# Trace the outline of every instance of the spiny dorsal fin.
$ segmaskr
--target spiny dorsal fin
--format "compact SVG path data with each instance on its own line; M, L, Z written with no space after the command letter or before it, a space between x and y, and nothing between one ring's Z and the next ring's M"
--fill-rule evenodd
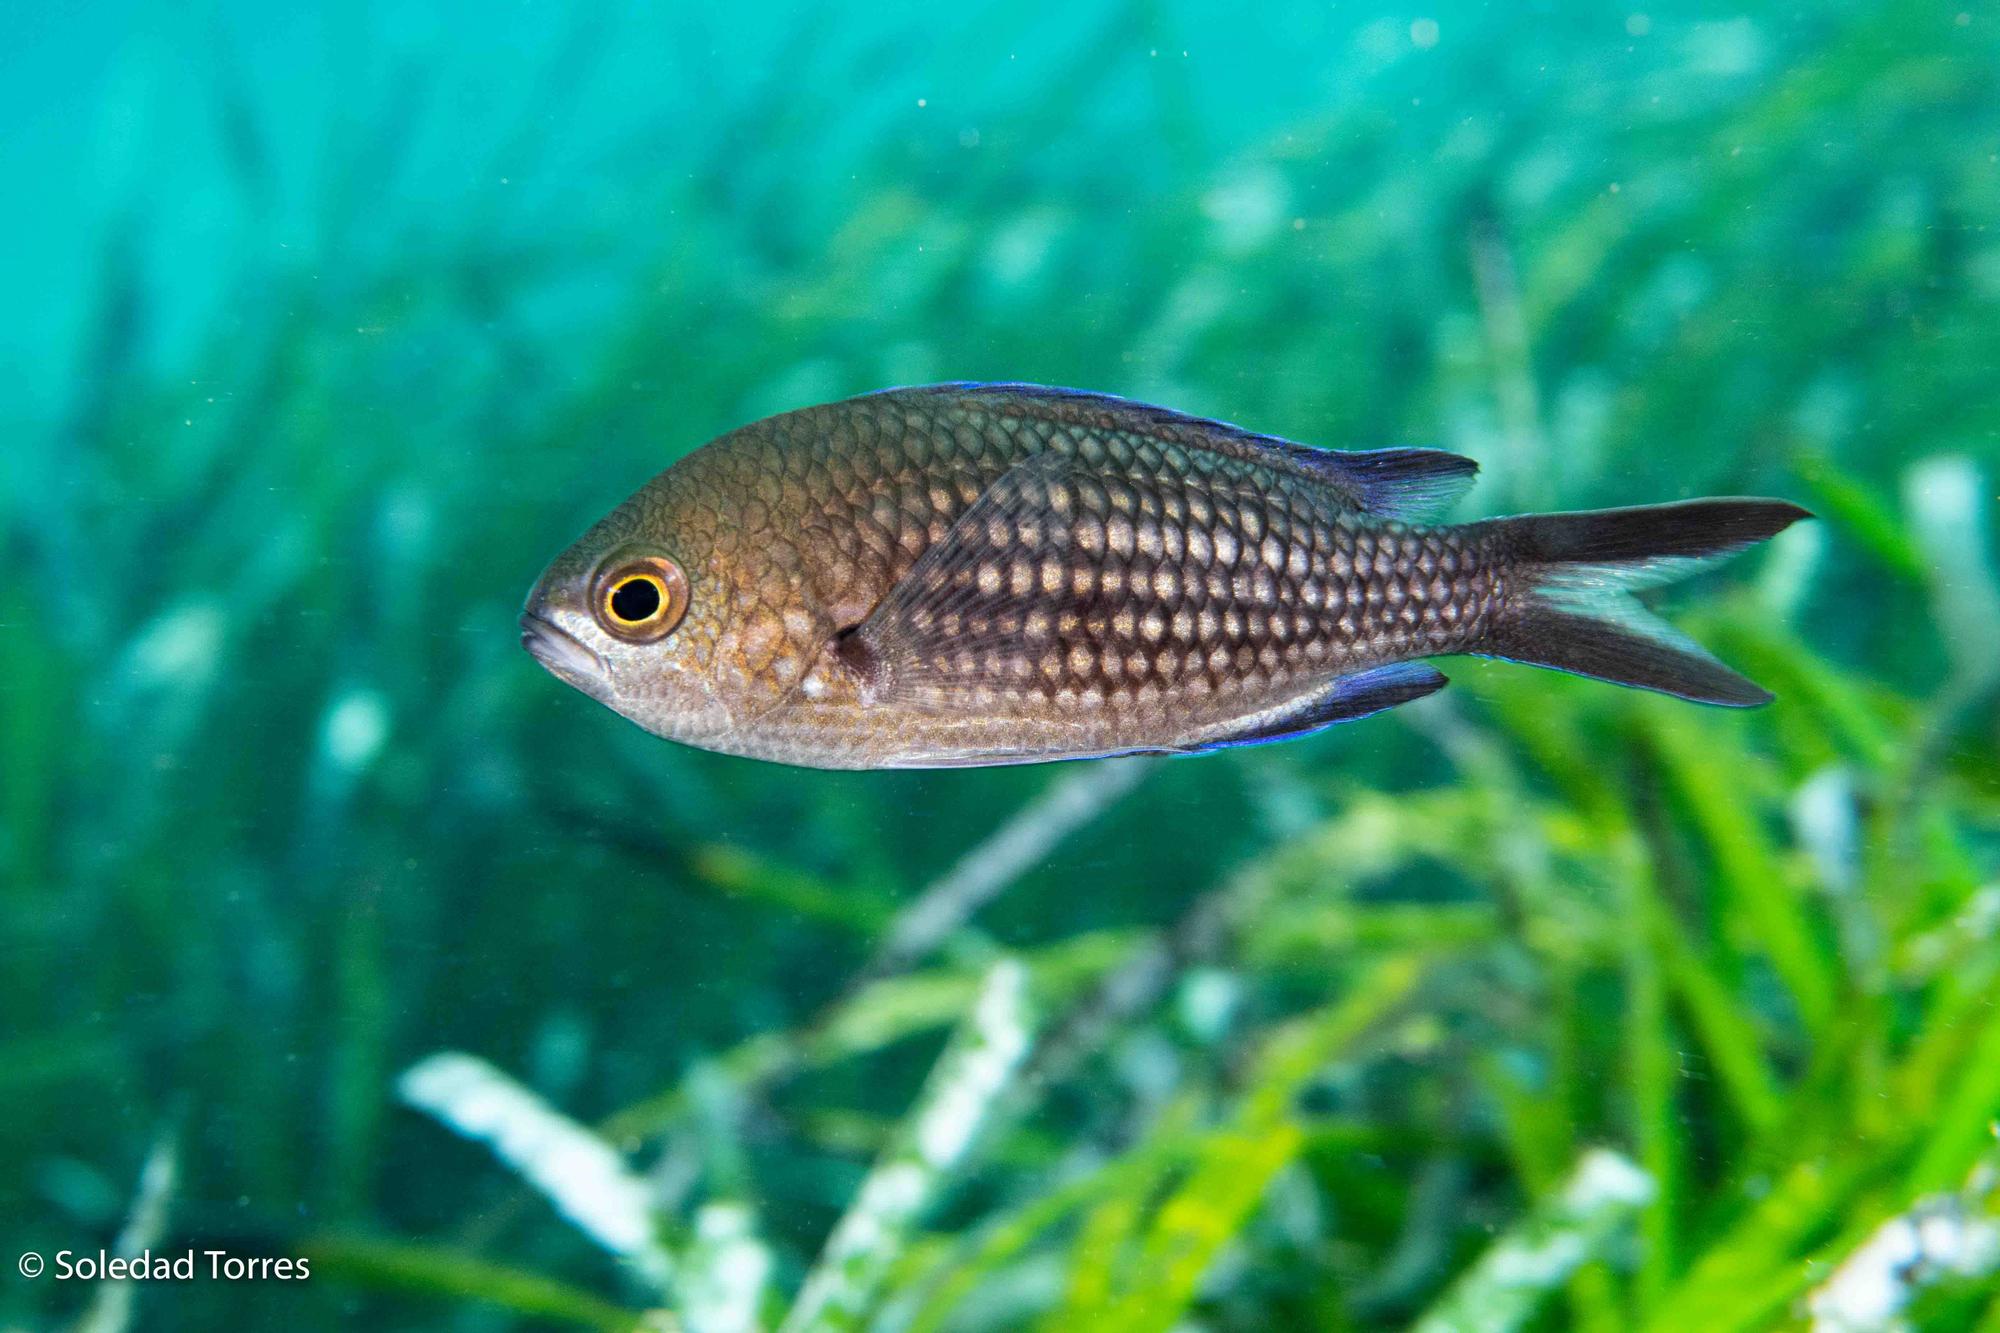
M924 395L956 397L1022 416L1146 435L1311 478L1332 490L1348 508L1387 519L1416 520L1439 514L1467 491L1477 474L1478 464L1468 457L1434 449L1400 447L1362 452L1321 449L1212 420L1106 394L1028 384L963 382L880 391L881 395Z

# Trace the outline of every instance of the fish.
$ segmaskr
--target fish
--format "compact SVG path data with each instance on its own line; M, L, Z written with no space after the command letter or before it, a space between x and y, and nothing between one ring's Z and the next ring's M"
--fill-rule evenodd
M726 754L826 770L963 767L1144 754L1195 754L1289 739L1415 701L1448 683L1430 658L1460 655L1501 658L1724 707L1761 706L1773 697L1644 608L1633 595L1773 536L1809 512L1781 499L1735 497L1446 523L1436 518L1473 485L1475 460L1431 448L1327 450L1110 395L1016 383L955 383L891 389L779 414L728 432L660 472L553 560L531 590L521 620L524 647L553 675L660 737Z

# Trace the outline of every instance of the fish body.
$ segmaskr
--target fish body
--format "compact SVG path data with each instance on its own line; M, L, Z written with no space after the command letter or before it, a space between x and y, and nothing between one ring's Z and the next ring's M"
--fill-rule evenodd
M1424 521L1472 483L1473 461L1436 450L1327 451L1108 396L1023 385L943 385L893 390L774 416L726 434L662 472L554 561L528 598L523 642L553 673L659 735L724 753L830 769L963 766L1151 752L1188 753L1282 738L1387 708L1442 688L1445 678L1423 658L1466 653L1515 658L1726 705L1760 704L1770 697L1644 613L1625 591L1773 534L1805 512L1781 501L1728 500L1448 525Z

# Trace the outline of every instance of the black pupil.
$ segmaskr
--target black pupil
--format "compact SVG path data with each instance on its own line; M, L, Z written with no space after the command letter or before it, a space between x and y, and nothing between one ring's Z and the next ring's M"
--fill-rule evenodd
M658 586L649 579L634 577L621 583L611 592L610 605L615 616L624 622L640 622L652 618L660 609L662 598Z

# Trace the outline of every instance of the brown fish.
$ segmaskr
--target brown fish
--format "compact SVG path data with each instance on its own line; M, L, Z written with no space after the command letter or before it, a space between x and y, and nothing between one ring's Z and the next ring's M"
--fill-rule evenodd
M1013 384L954 384L891 390L783 414L731 431L660 474L556 558L528 596L523 643L550 672L660 736L724 753L825 768L968 766L1140 753L1188 753L1286 738L1414 700L1447 683L1423 658L1454 653L1502 657L1720 705L1757 706L1772 697L1643 610L1628 592L1769 537L1807 513L1783 500L1728 499L1440 525L1422 522L1472 484L1474 461L1436 450L1325 451L1105 395Z

